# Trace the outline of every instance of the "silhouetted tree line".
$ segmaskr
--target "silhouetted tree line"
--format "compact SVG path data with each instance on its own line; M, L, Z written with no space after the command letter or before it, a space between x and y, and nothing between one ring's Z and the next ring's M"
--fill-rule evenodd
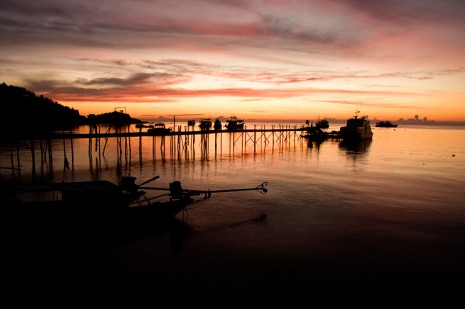
M117 126L120 125L125 125L133 123L141 123L142 121L137 119L131 118L130 115L125 113L115 111L113 112L105 113L98 115L92 114L88 115L87 120L86 118L87 124L108 124Z
M78 110L64 106L41 95L37 96L32 92L20 87L9 85L2 83L0 86L0 97L2 110L0 124L0 136L9 138L24 137L32 137L47 132L57 130L69 130L82 125L90 125L105 124L118 125L141 122L140 120L134 119L127 114L119 112L114 112L97 115L92 114L87 117L80 115Z

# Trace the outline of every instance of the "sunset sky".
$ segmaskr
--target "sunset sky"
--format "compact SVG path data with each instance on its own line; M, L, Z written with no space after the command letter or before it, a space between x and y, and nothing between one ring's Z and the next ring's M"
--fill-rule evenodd
M63 1L41 0L0 0L0 82L25 88L59 103L76 109L83 115L111 112L122 106L133 117L147 120L158 117L200 118L236 115L245 119L313 119L326 117L344 119L352 116L357 107L372 119L412 118L416 115L437 121L465 121L465 0L373 0L132 0L69 0Z

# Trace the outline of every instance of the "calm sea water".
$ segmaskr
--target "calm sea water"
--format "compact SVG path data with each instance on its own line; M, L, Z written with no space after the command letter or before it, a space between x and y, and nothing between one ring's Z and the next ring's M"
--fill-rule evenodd
M121 175L137 176L137 184L159 174L160 178L148 184L159 187L168 187L171 181L180 180L184 189L234 189L253 188L266 181L269 191L265 194L253 190L213 194L211 198L190 206L187 217L179 215L180 225L163 234L148 235L123 244L104 244L83 254L74 252L73 265L62 270L69 277L89 278L81 287L116 286L125 290L144 291L160 301L198 302L203 303L220 301L229 304L271 304L278 301L310 301L317 299L335 300L334 295L354 300L392 299L398 296L419 300L428 300L439 295L446 299L465 291L465 127L403 126L396 128L374 128L373 141L353 147L345 147L335 140L309 145L297 136L246 135L246 146L242 146L242 136L225 134L221 137L210 135L207 152L203 147L208 144L199 137L172 142L165 140L165 151L160 150L161 140L148 137L141 139L122 140L119 149L114 140L101 140L100 151L86 139L70 141L54 141L53 162L42 165L37 154L33 173L30 147L19 151L2 148L0 167L8 167L20 157L21 172L1 169L3 179L27 182L105 179L117 182ZM64 152L69 163L65 169ZM159 193L148 190L148 195Z

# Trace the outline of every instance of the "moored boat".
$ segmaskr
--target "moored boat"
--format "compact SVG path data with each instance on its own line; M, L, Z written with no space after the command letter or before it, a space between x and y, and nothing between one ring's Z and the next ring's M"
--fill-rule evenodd
M315 124L316 127L321 129L325 129L329 128L329 121L326 119L321 119L321 120L319 119Z
M149 200L146 196L146 192L134 183L136 177L122 177L119 185L105 180L40 184L8 185L9 198L5 201L4 215L12 221L22 225L26 228L36 227L42 230L51 228L58 229L62 232L66 230L73 233L98 229L105 229L119 227L130 223L143 212L151 214L151 220L158 223L172 218L189 204L193 202L190 197L171 194L170 198L166 199Z
M117 235L121 232L133 232L146 226L153 228L164 226L182 212L187 211L187 207L203 200L211 197L212 193L251 190L256 190L266 194L266 182L255 188L222 190L191 190L183 189L180 181L175 181L169 184L169 188L150 187L144 185L160 177L154 177L138 185L135 183L136 177L125 176L121 178L119 185L105 180L40 184L2 184L2 218L16 230L40 232L67 233L78 236L83 235L94 235L99 232L103 232ZM153 197L147 195L148 190L165 191L164 193Z
M399 124L395 124L389 121L378 121L377 123L376 121L375 127L397 127L398 125Z
M164 123L158 122L153 125L153 127L150 127L147 131L148 133L156 135L169 133L171 130L170 128L166 128L166 126Z
M315 127L309 127L306 132L306 134L302 134L301 137L305 138L310 142L322 142L328 138L328 133L323 131L319 128Z
M202 118L199 123L199 127L202 131L205 130L210 130L213 124L211 118Z
M225 126L228 131L230 131L243 130L245 124L244 119L238 118L238 117L233 115L228 119L226 120L226 124Z
M135 126L135 128L141 129L144 128L152 128L154 127L154 123L148 123L142 122L144 123L137 123Z
M346 126L340 128L340 135L343 140L347 142L365 140L371 140L373 135L370 122L366 116L362 116L360 119L358 116L359 111L357 109L355 116L351 118L347 119Z

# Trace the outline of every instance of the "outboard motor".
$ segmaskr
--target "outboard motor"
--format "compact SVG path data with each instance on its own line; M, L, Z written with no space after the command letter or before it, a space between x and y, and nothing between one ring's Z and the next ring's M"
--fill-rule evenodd
M136 192L138 189L138 185L135 184L136 177L126 176L122 176L120 180L119 186L121 190L129 192Z
M169 186L171 198L176 199L181 199L183 196L184 190L182 189L181 182L179 181L175 181L171 183L170 184Z

